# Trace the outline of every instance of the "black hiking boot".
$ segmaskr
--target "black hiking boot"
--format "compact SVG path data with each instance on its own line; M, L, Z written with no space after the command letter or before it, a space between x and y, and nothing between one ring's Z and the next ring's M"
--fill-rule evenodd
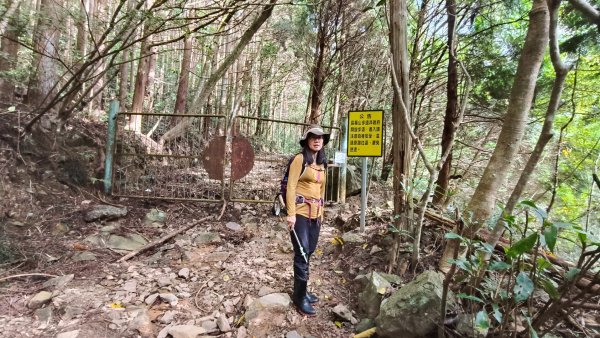
M294 278L294 290L292 299L294 304L298 309L303 314L311 316L316 314L316 310L312 307L308 299L307 294L307 281L298 278Z
M313 293L307 292L306 294L306 298L310 304L316 303L319 302L319 298Z

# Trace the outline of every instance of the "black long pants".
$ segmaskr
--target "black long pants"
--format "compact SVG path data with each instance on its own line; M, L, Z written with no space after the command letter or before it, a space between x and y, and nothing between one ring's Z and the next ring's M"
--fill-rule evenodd
M310 219L300 215L296 215L296 221L294 228L307 259L307 262L303 257L296 239L292 231L290 231L291 240L294 248L294 298L299 301L306 296L306 288L309 277L309 266L310 258L316 249L321 225L319 219Z

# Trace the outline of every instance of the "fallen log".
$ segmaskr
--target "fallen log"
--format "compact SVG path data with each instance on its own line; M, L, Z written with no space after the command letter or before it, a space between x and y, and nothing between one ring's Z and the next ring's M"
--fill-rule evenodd
M208 216L197 221L189 225L168 234L153 242L149 243L143 247L124 256L116 262L123 262L128 260L138 255L167 241L175 236L188 230L203 222L204 222L212 218L212 216Z

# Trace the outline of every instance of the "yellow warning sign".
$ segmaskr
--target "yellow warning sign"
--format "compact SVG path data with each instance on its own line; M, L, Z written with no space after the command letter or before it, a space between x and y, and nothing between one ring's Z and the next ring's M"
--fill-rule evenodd
M383 153L383 136L384 132L383 119L383 110L373 110L371 111L350 111L348 115L348 147L347 149L348 157L381 157Z

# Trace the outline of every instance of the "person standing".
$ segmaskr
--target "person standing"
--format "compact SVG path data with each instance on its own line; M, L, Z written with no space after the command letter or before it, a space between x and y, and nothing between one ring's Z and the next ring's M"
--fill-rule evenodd
M319 125L312 125L304 133L299 142L302 147L301 153L297 154L290 164L286 194L287 221L294 250L294 273L293 302L302 313L313 316L317 311L310 305L319 301L318 297L314 294L307 291L309 276L309 266L310 258L316 249L323 215L323 203L324 199L327 161L323 148L329 142L330 134L325 133Z

